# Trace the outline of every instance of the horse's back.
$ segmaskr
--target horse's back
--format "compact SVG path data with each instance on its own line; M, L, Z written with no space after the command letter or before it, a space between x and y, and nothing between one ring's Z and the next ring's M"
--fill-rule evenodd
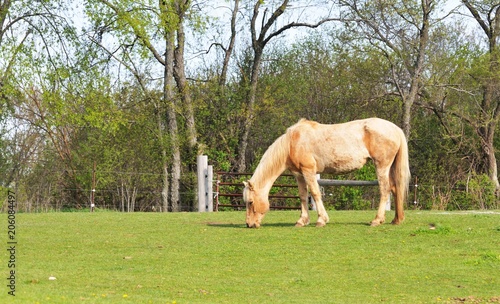
M293 168L301 172L301 167L316 167L317 172L345 173L353 171L362 167L368 159L376 159L384 157L385 149L393 150L399 148L401 129L389 121L378 118L370 118L337 124L322 124L312 121L302 119L296 124L289 128L287 132L290 138L290 162Z
M290 166L293 171L301 171L306 170L319 172L344 173L350 172L363 166L370 156L363 142L363 125L360 121L356 121L340 124L328 125L306 120L301 120L287 130L290 140Z
M398 137L402 134L402 130L392 122L379 118L369 118L365 119L357 120L336 124L323 124L313 121L302 119L296 124L289 128L288 130L292 135L292 137L296 139L300 138L313 139L320 142L323 140L330 140L333 138L343 139L346 141L354 140L354 141L362 139L366 133L375 135L376 134L381 136L388 135L386 136Z

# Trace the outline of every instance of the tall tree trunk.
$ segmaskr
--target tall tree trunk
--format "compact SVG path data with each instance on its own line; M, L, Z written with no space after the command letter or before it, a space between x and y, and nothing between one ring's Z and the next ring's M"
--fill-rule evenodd
M498 171L493 140L494 137L493 134L496 127L497 123L491 123L486 130L487 135L485 137L481 137L482 145L483 161L485 165L485 170L493 184L495 185L496 189L500 189L500 184L498 178Z
M174 75L183 106L186 116L186 124L188 135L188 143L190 151L190 155L194 155L197 151L197 134L192 101L191 94L185 73L184 57L185 37L184 26L183 24L186 11L189 7L189 1L177 0L176 7L179 20L177 31L177 45L174 54Z
M166 107L166 118L169 137L169 145L171 152L171 157L170 162L171 166L169 183L171 211L175 212L180 210L179 206L180 201L181 158L176 109L177 108L174 90L174 82L175 42L176 31L179 24L176 8L179 0L159 0L160 16L165 43L165 51L164 58L159 58L158 53L155 49L149 46L156 58L164 65L163 86L163 102ZM168 167L164 165L164 174L168 174ZM164 176L164 186L166 182L167 176ZM150 45L149 41L146 42Z
M175 212L179 211L180 192L181 160L176 111L175 96L173 88L174 52L174 32L170 32L166 34L166 48L165 57L163 97L167 110L167 121L172 157L172 165L170 183L170 198L171 210Z
M162 192L161 190L163 211L167 212L169 209L169 181L168 158L168 154L164 131L166 129L164 121L165 121L163 116L162 105L164 103L160 103L160 104L156 106L156 116L158 127L158 137L160 144L161 148L162 170Z
M486 173L495 186L498 192L500 189L500 184L498 178L498 174L497 163L495 154L494 139L495 130L498 124L500 103L495 101L495 99L499 99L498 94L495 94L500 81L494 76L493 77L484 87L484 91L482 104L479 116L480 117L479 126L477 132L481 140L481 147L483 167L483 173ZM490 74L495 75L499 68L497 55L493 54L490 63Z
M421 87L421 75L424 68L425 58L425 54L429 39L430 16L433 8L433 0L421 0L422 18L422 23L419 32L419 40L417 56L413 68L409 68L411 77L411 84L408 99L404 100L403 109L403 120L402 125L407 141L410 137L411 127L410 123L411 119L411 109L418 97Z
M243 130L238 149L238 154L237 171L242 172L246 170L246 155L248 144L248 137L253 123L255 102L259 76L261 62L264 48L271 38L276 36L286 28L283 28L269 35L267 34L271 27L284 12L288 4L289 0L283 0L282 4L275 10L267 21L263 20L263 25L258 36L256 23L258 18L260 6L263 2L261 0L257 0L255 4L251 21L251 26L252 46L254 53L254 59L252 67L250 87L247 98L247 106L242 128ZM262 18L266 18L265 12Z
M489 72L491 76L484 88L485 92L483 98L482 109L480 117L482 118L480 133L483 141L482 145L483 157L486 163L487 173L496 188L497 195L500 195L500 184L498 178L498 171L494 143L494 136L500 117L500 95L499 91L500 83L500 78L497 74L500 72L499 51L497 41L500 34L500 6L496 5L495 16L491 21L491 29L489 39L489 49L490 53Z
M254 50L254 61L252 67L250 88L247 96L248 101L242 128L243 128L242 136L239 143L238 152L239 160L238 158L237 171L241 173L246 170L246 150L247 152L249 134L251 129L254 118L254 112L256 95L258 84L258 77L260 69L261 61L262 57L263 49L257 46Z

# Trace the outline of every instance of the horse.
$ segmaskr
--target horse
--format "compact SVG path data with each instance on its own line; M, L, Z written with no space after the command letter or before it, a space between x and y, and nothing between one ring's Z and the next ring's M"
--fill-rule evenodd
M370 222L371 226L377 226L385 222L385 206L391 192L394 196L395 206L395 216L391 224L400 224L404 219L404 210L403 205L407 198L410 173L407 141L403 132L400 128L391 122L378 118L369 118L337 124L321 124L317 122L303 119L287 129L286 133L277 138L268 148L262 157L253 175L248 181L244 181L243 198L246 208L246 223L248 228L259 228L266 213L269 209L269 192L276 179L287 169L294 175L297 181L301 207L300 217L294 226L303 227L310 223L307 201L307 194L308 188L316 204L318 216L316 227L324 227L329 221L329 217L326 211L322 200L320 188L316 178L316 173L344 174L362 168L370 158L375 164L380 193L380 202L375 219Z

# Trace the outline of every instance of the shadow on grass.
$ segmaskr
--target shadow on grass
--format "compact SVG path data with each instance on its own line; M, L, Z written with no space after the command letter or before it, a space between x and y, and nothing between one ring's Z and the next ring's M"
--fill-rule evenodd
M354 226L371 226L371 223L369 222L338 222L333 224L339 225Z
M226 223L210 222L205 224L208 226L213 227L227 228L248 229L245 223L236 223L238 224L232 223ZM295 223L266 223L262 224L261 228L270 227L294 227Z
M207 222L209 223L204 223L208 226L212 227L227 228L237 228L239 229L246 228L246 225L244 224L239 224L241 223L236 224L232 223L225 223L211 222Z
M244 223L227 223L209 222L205 225L212 227L227 228L248 229ZM295 223L290 223L263 223L260 229L267 227L289 227L299 229L306 229L309 227L316 228L315 223L311 223L311 224L305 227L295 227ZM370 222L336 222L327 224L327 226L370 226Z

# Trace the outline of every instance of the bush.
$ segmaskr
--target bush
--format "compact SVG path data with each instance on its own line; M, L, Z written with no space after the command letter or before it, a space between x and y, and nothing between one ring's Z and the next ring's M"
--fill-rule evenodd
M324 201L326 209L345 210L368 210L372 208L373 202L378 206L379 198L379 191L378 187L362 186L364 187L352 186L339 186L337 187L326 187L325 190ZM377 180L374 163L370 161L362 168L350 174L343 176L326 176L321 178L331 179L360 180L367 180L365 181Z
M461 191L456 191L453 200L457 209L463 210L478 209L497 209L498 207L495 192L496 189L494 184L486 174L477 174L473 173L465 182L458 183L457 186Z

